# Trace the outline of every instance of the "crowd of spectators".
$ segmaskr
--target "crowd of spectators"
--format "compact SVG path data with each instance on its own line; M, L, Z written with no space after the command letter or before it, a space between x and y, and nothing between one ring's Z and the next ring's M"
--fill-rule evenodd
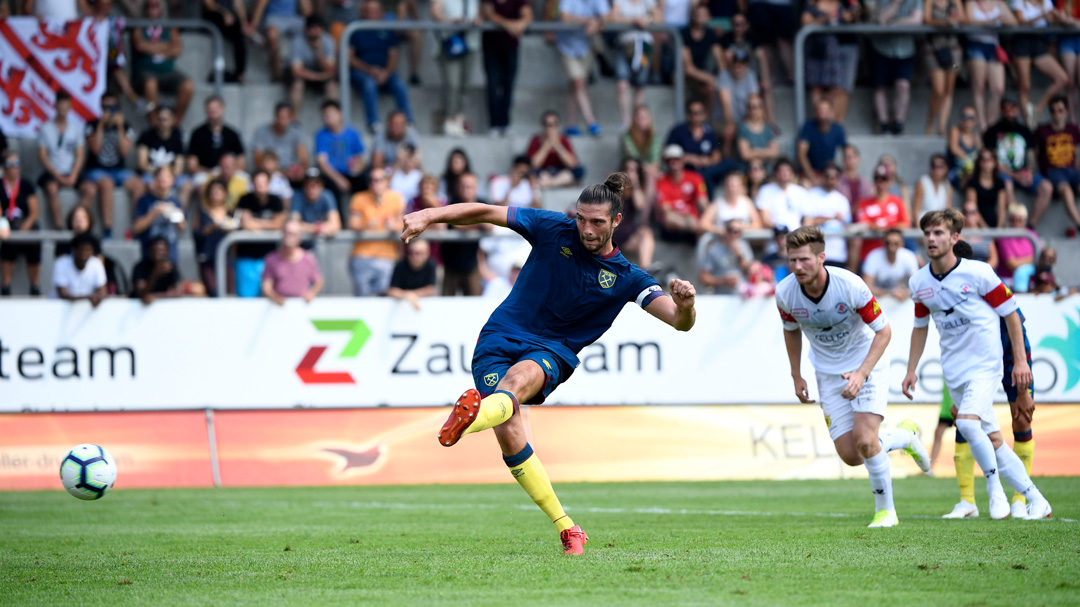
M178 4L96 1L27 1L18 10L45 18L73 18L82 14L110 22L109 82L99 119L84 125L73 119L70 97L57 93L54 116L38 132L38 186L22 174L19 155L5 154L0 233L64 225L77 235L53 268L53 296L97 302L109 294L129 294L140 299L233 292L244 297L314 297L324 285L318 263L346 263L356 296L388 295L420 307L420 298L436 294L505 294L528 254L515 233L475 226L479 239L402 247L391 239L406 212L465 201L540 208L547 189L580 187L589 170L575 150L575 137L603 135L589 91L597 73L614 77L617 107L601 110L621 123L614 149L634 184L616 240L633 260L657 275L666 272L656 248L669 245L694 260L692 276L705 291L765 296L786 273L782 235L801 225L819 225L829 234L826 261L861 273L877 295L904 298L906 278L921 262L917 241L903 236L927 211L962 205L971 227L1034 228L1057 196L1079 226L1076 96L1080 88L1080 34L1048 44L1046 35L957 34L949 27L967 24L1080 26L1080 22L1048 0L886 0L875 5L842 1L548 0L538 18L529 0L433 0L427 13L432 21L463 26L437 32L432 50L442 77L441 135L469 136L465 92L472 64L479 57L486 75L489 136L507 136L522 36L534 21L556 20L581 26L548 37L566 75L566 107L542 112L537 133L498 174L479 175L463 145L449 153L441 175L430 170L440 160L423 156L408 89L418 84L423 36L414 31L366 29L341 37L349 22L417 19L417 1L337 0L203 0L200 14L220 28L234 50L227 82L245 82L251 46L266 47L253 59L267 61L271 79L282 84L282 99L250 139L226 122L224 99L211 95L202 106L205 121L186 135L179 126L192 101L194 81L175 67L184 45L176 28L151 26L130 30L131 65L124 56L124 15L156 19L187 10ZM915 61L921 51L931 92L925 133L948 137L912 189L902 179L894 156L874 161L871 181L860 175L862 159L843 125L859 74L873 89L873 111L881 135L905 134ZM794 75L793 41L799 26L864 23L942 26L940 34L874 36L864 45L856 35L833 32L811 36L804 50L812 117L794 131L794 146L782 150L773 85ZM1051 268L1057 254L1014 237L973 240L972 245L1017 290L1058 290ZM644 88L672 78L672 39L654 24L680 29L688 97L682 122L659 132L652 109L645 102ZM31 295L38 295L41 252L35 244L5 243L0 249L4 295L9 294L16 260L26 259ZM95 237L138 239L143 253L126 290ZM349 83L363 104L364 125L352 126L337 100L339 45L347 47ZM312 239L333 237L344 229L386 238L356 241L348 260L317 260ZM227 284L217 284L218 243L234 230L279 233L272 241L239 243L229 255ZM131 202L131 234L114 234L115 193L122 188ZM953 98L962 66L975 96L953 119ZM193 240L198 274L179 276L179 242ZM321 125L299 123L297 110L313 97L321 100ZM76 190L79 210L62 217L61 192ZM1050 83L1032 99L1032 66ZM390 94L397 109L380 117L379 95ZM747 241L744 231L771 230L775 239ZM1006 70L1012 70L1016 95L1006 91ZM482 33L467 26L486 22L498 27ZM604 32L608 24L631 26L627 31ZM102 226L91 226L97 204Z

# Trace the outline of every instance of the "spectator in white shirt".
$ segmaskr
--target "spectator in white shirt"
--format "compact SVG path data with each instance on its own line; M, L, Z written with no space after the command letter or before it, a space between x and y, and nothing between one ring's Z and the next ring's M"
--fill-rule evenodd
M489 191L491 202L500 206L541 208L541 198L538 181L531 169L531 163L529 157L524 155L520 155L514 158L512 167L509 175L502 175L492 178L489 184Z
M919 269L919 262L915 253L905 248L903 235L900 230L892 229L885 233L885 246L874 250L868 255L863 264L862 278L876 297L890 295L899 300L904 300L911 295L907 287L909 278Z
M803 209L806 205L808 194L805 188L795 182L795 166L789 158L779 158L775 164L774 181L761 187L756 198L755 203L761 213L762 221L766 228L784 227L792 231L802 224Z
M848 249L843 234L852 222L849 200L837 189L840 179L841 171L835 163L831 162L824 167L822 185L814 188L809 191L803 214L803 225L820 227L826 235L825 251L826 255L826 264L838 267L846 267L848 260Z
M95 308L106 295L106 274L103 262L94 255L94 237L88 233L81 233L72 238L72 253L56 260L53 270L52 280L53 284L52 297L72 301L88 299Z

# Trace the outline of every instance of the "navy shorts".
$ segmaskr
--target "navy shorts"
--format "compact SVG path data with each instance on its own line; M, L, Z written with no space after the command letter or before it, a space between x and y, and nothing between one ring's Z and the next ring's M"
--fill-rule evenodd
M1051 168L1047 170L1046 176L1056 188L1063 183L1068 183L1074 190L1080 187L1080 171L1073 168Z
M1004 372L1002 380L1002 385L1007 397L1008 402L1013 403L1017 402L1018 392L1012 380L1012 373L1014 366L1011 341L1005 328L1001 331L1001 337L1004 353ZM1027 361L1030 369L1031 361L1031 348L1025 326L1022 325L1024 343ZM1033 396L1034 382L1034 378L1032 385L1028 387L1029 394Z
M885 87L892 86L896 81L903 80L910 82L914 67L914 57L908 58L893 58L885 56L875 51L873 60L874 80L875 87Z
M495 392L499 383L513 364L526 360L533 360L544 371L546 378L541 391L521 404L542 404L555 388L569 377L573 369L550 352L531 344L493 334L482 335L475 346L472 362L472 370L476 389L485 397Z

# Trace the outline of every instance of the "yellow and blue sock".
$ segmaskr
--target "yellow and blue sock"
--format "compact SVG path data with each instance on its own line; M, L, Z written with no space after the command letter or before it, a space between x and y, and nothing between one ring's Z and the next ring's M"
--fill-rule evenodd
M974 458L969 445L958 428L956 434L956 441L954 459L954 465L956 473L957 483L960 490L961 499L975 505L974 490Z
M504 390L499 390L489 396L482 399L480 405L476 420L466 429L462 436L497 426L507 421L519 408L518 399L511 393Z
M531 445L527 443L521 451L511 456L503 456L504 461L519 484L544 513L549 517L556 527L557 531L561 532L574 526L573 521L566 514L553 489L545 469L539 459L534 453Z
M1029 477L1031 476L1034 450L1034 443L1032 430L1024 432L1013 432L1014 439L1013 450L1023 463L1026 471ZM1021 493L1014 491L1012 502L1016 502L1027 503L1024 497Z

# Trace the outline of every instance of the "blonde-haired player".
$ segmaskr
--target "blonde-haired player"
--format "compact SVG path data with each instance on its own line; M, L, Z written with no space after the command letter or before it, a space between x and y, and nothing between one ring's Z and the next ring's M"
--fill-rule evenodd
M887 368L881 358L891 338L891 329L886 316L861 278L845 269L825 266L824 235L820 228L803 226L789 233L786 241L789 264L792 273L777 285L776 300L783 322L786 347L797 397L804 403L813 403L801 373L802 332L806 332L810 345L810 359L815 369L821 404L832 440L841 459L850 466L866 465L875 501L875 515L869 527L891 527L898 524L892 492L889 451L902 448L912 456L924 472L929 469L929 456L917 436L917 429L912 421L906 419L897 429L882 433L879 428L885 414L889 386Z
M942 368L947 387L957 403L956 428L967 440L972 454L986 477L992 519L1009 518L1011 509L1001 483L1001 476L1028 501L1027 519L1032 520L1051 517L1051 507L1031 480L1022 461L1004 441L993 408L993 399L1004 370L999 318L1004 319L1014 352L1012 382L1021 393L1031 385L1032 377L1024 349L1023 331L1016 299L988 264L974 260L958 259L953 250L964 224L963 216L955 208L927 213L920 222L931 262L910 278L909 286L915 305L915 327L912 333L907 374L901 387L910 400L917 380L915 371L924 350L931 315L939 334Z

